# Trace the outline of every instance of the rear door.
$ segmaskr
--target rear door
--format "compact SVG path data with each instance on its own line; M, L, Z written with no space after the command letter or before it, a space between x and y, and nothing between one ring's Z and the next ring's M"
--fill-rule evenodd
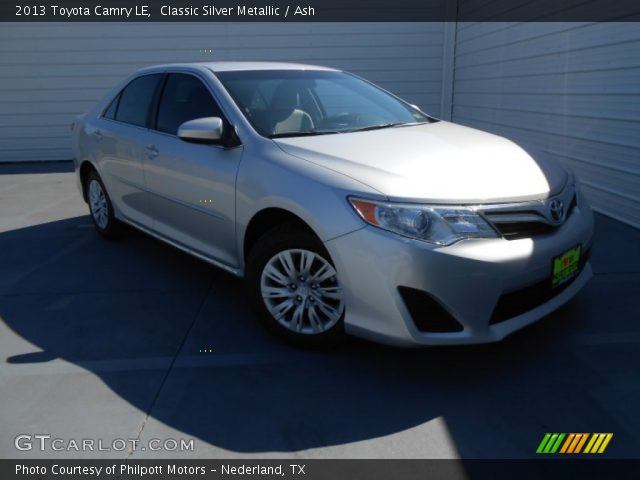
M154 97L158 92L164 74L152 74L138 77L131 81L114 99L88 132L95 146L92 151L97 152L95 159L99 166L100 172L109 194L119 212L130 220L146 227L151 227L152 221L149 215L147 195L145 191L145 183L142 158L148 121Z
M203 255L217 260L231 267L238 267L235 237L235 179L243 151L242 147L228 148L218 145L186 142L177 137L178 127L186 121L206 117L221 117L228 129L229 124L209 89L201 79L190 73L169 73L164 81L152 127L147 133L143 158L149 201L150 214L154 219L153 229L160 234Z

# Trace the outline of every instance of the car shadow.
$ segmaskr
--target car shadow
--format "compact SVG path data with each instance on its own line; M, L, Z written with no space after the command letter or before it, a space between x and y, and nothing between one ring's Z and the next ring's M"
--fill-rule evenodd
M74 165L72 160L61 160L59 161L45 161L23 162L3 162L1 172L2 175L13 175L36 174L59 173L69 173L74 171Z
M1 360L10 365L39 364L61 359L95 373L116 394L161 424L229 452L255 453L294 452L323 447L338 447L349 444L360 456L417 457L432 455L460 455L467 458L513 458L533 456L542 435L548 431L613 431L622 440L611 445L612 454L632 457L640 450L627 417L632 411L627 402L637 398L638 390L628 386L624 400L617 397L622 387L608 373L614 371L618 381L636 379L640 362L633 348L600 345L595 349L575 341L574 335L595 329L606 319L607 297L600 293L601 284L593 281L573 302L538 323L494 345L401 350L354 339L329 352L299 350L279 343L263 330L248 307L242 281L134 230L118 241L106 241L93 232L88 217L78 217L2 233L0 238L3 272L0 278L0 317L19 336L42 351L16 351ZM396 445L393 435L404 433L396 448L377 452L358 450L358 442L387 437L385 445ZM632 316L637 303L616 304L619 314ZM339 450L330 450L327 455L341 456ZM135 382L128 376L135 370Z

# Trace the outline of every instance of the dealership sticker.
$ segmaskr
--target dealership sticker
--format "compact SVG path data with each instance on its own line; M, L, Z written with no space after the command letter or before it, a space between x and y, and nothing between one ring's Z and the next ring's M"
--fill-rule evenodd
M581 244L573 248L554 258L553 262L552 283L552 289L571 279L578 273L581 253Z

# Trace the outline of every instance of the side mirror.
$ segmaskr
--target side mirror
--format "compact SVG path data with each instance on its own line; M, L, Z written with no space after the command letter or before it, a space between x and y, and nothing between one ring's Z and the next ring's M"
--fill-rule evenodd
M208 143L219 143L223 140L224 127L222 119L218 117L206 117L192 120L185 122L179 126L177 133L178 137L186 141L190 141Z

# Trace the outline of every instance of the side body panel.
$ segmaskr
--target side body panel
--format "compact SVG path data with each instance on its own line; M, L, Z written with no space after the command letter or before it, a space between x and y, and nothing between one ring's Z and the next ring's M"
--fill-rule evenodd
M93 160L110 195L118 216L123 216L141 225L149 228L152 224L152 219L149 214L144 172L142 160L142 150L141 141L146 129L101 118L95 118L85 125L85 133L90 144L88 149L94 154Z
M171 135L150 131L145 133L145 145L153 145L153 151L146 148L143 155L150 215L153 219L153 231L198 252L235 268L239 265L236 247L235 216L235 185L236 175L244 150L242 146L229 149L213 145L189 143Z

